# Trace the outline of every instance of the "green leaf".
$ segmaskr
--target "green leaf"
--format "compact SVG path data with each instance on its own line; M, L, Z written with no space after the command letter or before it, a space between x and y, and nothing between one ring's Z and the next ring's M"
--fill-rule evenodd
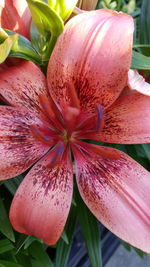
M34 241L38 241L38 242L42 243L41 239L37 238L33 236L28 236L25 241L24 244L24 249L27 249Z
M34 23L33 21L30 28L30 32L31 42L33 46L40 56L42 61L43 54L45 51L45 46L47 46L47 38L45 36L41 35Z
M56 258L55 267L66 267L70 251L73 237L74 229L75 231L76 219L76 208L73 204L72 207L70 211L69 215L65 229L65 231L67 235L68 241L69 241L68 244L62 239L59 240L57 244L56 253Z
M49 6L55 10L61 17L64 21L68 19L72 12L78 1L79 0L56 0L58 1L54 0L48 0L48 2Z
M9 55L11 57L17 57L32 61L38 64L42 63L41 62L41 58L33 47L30 41L23 36L18 34L16 34L12 31L8 30L4 31L1 27L0 30L0 63L2 63L8 56Z
M28 255L22 254L24 253L20 253L16 255L15 256L15 257L17 261L19 264L23 265L23 267L32 267L31 262L31 257Z
M12 178L5 181L4 182L5 187L7 188L12 195L14 195L19 185L23 179L23 175L20 175L16 177L12 179Z
M5 209L5 207L2 200L0 200L0 231L9 239L14 242L15 242L15 237L11 226L8 218L7 213Z
M122 151L127 154L143 166L145 167L143 168L149 169L149 162L142 147L142 145L138 144L140 145L127 145L113 144L112 146L112 144L110 145L117 149Z
M125 249L130 252L131 250L131 246L127 243L120 239L121 242Z
M0 254L7 252L14 249L14 247L11 242L7 239L2 239L4 240L0 240Z
M132 57L132 61L131 68L134 69L141 69L139 70L148 69L146 70L150 69L150 58L147 57L135 51L133 51Z
M139 257L143 258L148 255L148 254L140 250L141 249L134 248L135 252L137 253Z
M33 264L38 263L38 267L53 267L53 264L48 255L45 251L43 245L38 242L34 242L29 248L29 251L32 256L34 259Z
M78 214L81 227L81 231L84 237L84 238L88 252L89 257L91 262L91 265L94 267L102 267L101 249L100 244L100 234L98 224L96 219L89 210L86 206L82 200L78 191L77 189L76 191L76 199L78 211Z
M133 48L150 48L150 44L135 44L134 43Z
M150 161L150 144L143 144L141 145L149 161Z
M16 253L17 255L20 251L22 249L29 238L31 236L29 236L22 234L20 235L19 236L19 237L16 241Z
M8 35L5 31L4 29L0 28L0 43L1 43L5 40L7 39Z
M130 253L131 249L134 249L136 253L137 253L139 257L144 258L147 254L148 256L148 254L142 251L141 250L134 247L122 240L120 240L125 249L127 249Z
M14 34L12 35L7 37L7 39L1 44L0 45L0 64L3 63L10 53L11 50L18 37L18 34Z
M64 26L63 22L60 16L51 8L45 3L39 0L27 0L27 2L31 12L33 20L37 28L41 34L45 35L45 33L49 32L53 35L55 36L59 36L62 33Z
M68 246L69 242L66 232L64 231L61 236L61 237L66 244L67 244Z
M19 234L19 237L16 243L17 243L16 248L17 252L16 250L16 254L18 254L22 248L27 249L34 241L38 241L41 242L41 240L33 236L29 236L21 234L20 236Z
M13 45L9 55L11 57L16 57L25 59L33 62L40 65L41 64L41 60L40 56L33 47L30 41L24 37L20 35L19 34L17 40Z
M142 3L140 19L139 32L140 43L145 44L150 44L150 32L149 28L150 22L150 1L148 0L143 0ZM141 49L144 54L145 55L150 56L150 48L143 48Z
M13 262L2 260L0 260L0 267L25 267L21 265Z

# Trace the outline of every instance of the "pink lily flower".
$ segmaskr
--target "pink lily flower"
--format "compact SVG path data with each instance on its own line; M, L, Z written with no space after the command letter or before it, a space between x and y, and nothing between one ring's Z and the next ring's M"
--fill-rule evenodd
M150 142L150 97L138 93L125 95L121 94L127 83L127 77L131 62L133 30L133 19L128 15L107 10L98 10L96 11L86 12L73 18L66 24L64 33L60 37L55 47L49 62L47 80L49 89L47 89L46 79L37 66L30 62L21 62L17 67L12 67L0 74L0 94L10 106L0 106L0 180L6 179L18 175L30 167L35 163L19 187L13 199L10 211L10 219L13 226L19 232L36 236L43 239L45 243L51 245L56 243L64 229L71 203L73 188L73 175L71 155L71 150L74 157L77 182L81 196L94 215L109 229L122 239L145 251L150 253L150 217L149 213L150 199L150 173L126 154L113 148L95 145L84 142L84 139L92 139L114 143L129 144Z
M30 34L31 15L29 10L28 7L26 0L0 0L0 26L3 28L5 28L13 31L25 36L25 37L29 38Z

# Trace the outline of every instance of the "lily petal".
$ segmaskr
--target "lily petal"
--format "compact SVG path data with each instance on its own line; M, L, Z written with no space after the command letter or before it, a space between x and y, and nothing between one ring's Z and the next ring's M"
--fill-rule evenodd
M133 70L131 68L128 72L128 85L131 90L136 90L136 91L145 95L146 95L150 96L150 84L146 82L143 76L139 74L137 70Z
M128 15L110 10L101 9L101 10L86 12L71 19L66 25L63 33L58 40L50 59L48 69L48 83L50 92L54 100L62 107L76 100L75 92L79 99L82 110L88 112L95 111L96 104L101 104L105 108L111 105L116 99L127 83L127 76L131 61L133 30L133 19Z
M1 97L11 105L15 106L20 107L24 106L31 109L33 112L38 110L37 109L39 105L40 107L40 103L39 96L41 94L47 94L47 90L46 79L44 75L38 67L33 63L29 61L24 60L16 66L10 67L0 72L0 97Z
M42 123L36 118L34 114L27 112L22 106L21 110L18 108L8 107L4 106L0 106L0 180L2 180L10 178L20 174L30 167L35 162L49 150L49 146L41 142L34 138L31 131L30 127L33 123L37 125Z
M0 22L0 26L16 32L21 34L28 38L29 38L30 27L31 21L31 17L26 0L0 0L0 18L1 18Z
M16 230L22 233L36 236L42 239L48 245L52 245L56 243L60 236L62 232L67 219L68 213L70 208L72 196L73 183L72 178L73 177L70 157L67 153L64 155L60 164L56 165L52 168L49 167L49 164L54 157L55 149L49 153L34 166L25 178L19 187L12 202L10 213L10 219L13 226Z
M150 253L150 193L150 173L127 155L121 151L106 147L101 147L98 154L94 152L96 146L86 145L86 152L81 151L81 149L74 149L76 171L77 175L77 181L80 193L84 201L92 212L108 229L127 242L136 247L146 252ZM111 156L106 157L107 153ZM98 152L98 146L95 151ZM116 152L118 156L116 158ZM115 155L113 159L113 154Z
M99 134L95 135L88 136L88 137L98 141L111 143L128 144L134 144L149 143L150 141L150 97L137 93L136 94L132 94L120 97L111 107L104 112L104 119L105 121L103 130ZM87 138L85 135L84 138Z

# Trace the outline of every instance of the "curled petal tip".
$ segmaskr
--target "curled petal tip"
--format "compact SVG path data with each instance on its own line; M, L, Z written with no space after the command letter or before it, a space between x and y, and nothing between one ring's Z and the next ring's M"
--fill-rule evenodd
M146 95L150 96L150 84L146 82L142 75L139 74L137 70L133 70L131 68L128 72L128 85L131 90L136 90L136 91L145 95Z

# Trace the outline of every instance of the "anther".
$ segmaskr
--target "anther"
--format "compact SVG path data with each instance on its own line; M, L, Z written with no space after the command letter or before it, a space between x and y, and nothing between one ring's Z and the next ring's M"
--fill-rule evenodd
M104 115L102 109L102 107L99 103L97 106L97 113L96 128L97 133L100 129L101 131L104 126Z

